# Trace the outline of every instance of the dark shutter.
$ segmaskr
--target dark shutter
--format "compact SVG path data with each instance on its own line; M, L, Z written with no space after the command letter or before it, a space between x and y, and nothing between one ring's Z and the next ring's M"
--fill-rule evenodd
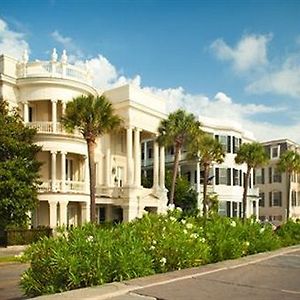
M245 189L246 177L246 173L243 173L243 186Z
M227 136L227 153L231 153L231 136Z
M279 195L279 201L278 206L282 207L282 193L280 190Z
M215 168L215 184L218 185L219 185L219 168Z
M272 207L272 192L269 192L269 207Z
M215 138L218 142L219 140L219 135L215 135Z
M261 179L263 185L265 182L265 169L263 168L261 170L261 174L262 178Z
M239 148L242 144L242 139L240 137L239 142Z
M227 170L227 185L231 185L231 170L229 167Z
M234 137L232 137L233 141L232 140L233 144L233 153L236 153L235 140L237 139Z
M242 170L240 170L239 173L239 185L242 186Z
M249 188L252 188L252 179L251 181L252 177L250 173L249 179L249 183L247 184L249 184Z
M256 183L256 171L257 170L253 169L253 185L257 184Z
M269 167L269 183L272 183L272 169L273 168Z

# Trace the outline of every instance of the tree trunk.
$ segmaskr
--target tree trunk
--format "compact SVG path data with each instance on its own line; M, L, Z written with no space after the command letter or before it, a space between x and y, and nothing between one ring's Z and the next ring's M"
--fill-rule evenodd
M245 221L247 217L247 194L249 182L249 180L251 169L250 167L247 167L247 171L245 181L245 185L243 193L243 220Z
M96 145L94 141L92 140L87 140L88 153L89 165L90 185L90 220L92 223L96 223L96 209L95 196L96 198L95 191L95 179L96 181L95 174L95 163L94 159L95 145Z
M175 146L175 158L173 168L173 173L172 184L171 188L169 204L173 205L174 203L174 199L175 187L176 181L178 170L179 160L180 146Z
M207 215L207 193L208 177L208 165L206 164L204 164L204 174L203 191L203 216L206 217Z
M287 180L288 178L287 191L287 210L286 221L290 220L289 219L290 212L290 208L291 192L291 172L288 172L288 176Z

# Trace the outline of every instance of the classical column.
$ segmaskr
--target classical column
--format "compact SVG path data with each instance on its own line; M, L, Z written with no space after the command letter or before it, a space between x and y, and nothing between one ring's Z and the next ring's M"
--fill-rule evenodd
M256 220L259 220L259 200L254 201L256 202L256 213L255 211L256 216Z
M51 188L53 192L56 191L56 156L57 152L53 151L51 151Z
M108 222L112 221L113 220L112 211L112 206L113 205L110 204L106 205L105 210L105 221Z
M52 130L55 134L56 133L57 117L57 100L55 99L53 99L51 100L52 104Z
M162 146L160 148L160 155L159 170L160 168L159 177L159 185L161 189L165 189L165 148L166 147Z
M25 123L28 123L29 121L29 108L27 100L26 102L23 102L23 118Z
M147 154L148 156L147 149L147 141L145 141L144 144L144 155L143 166L146 167L147 165Z
M111 151L110 146L106 149L106 153L105 162L106 166L105 171L106 169L105 180L105 186L111 186L111 171L112 173L111 166Z
M134 130L134 171L135 186L138 186L138 188L141 184L141 155L140 136L140 129L136 128Z
M86 193L90 194L89 193L90 190L89 185L89 165L88 156L84 156L84 165L85 173L84 177L85 183L85 189Z
M196 183L197 199L197 206L200 211L201 216L202 214L202 206L201 195L202 197L201 193L200 178L200 163L201 162L197 161L196 168Z
M159 147L157 142L155 141L153 142L154 152L153 169L153 188L157 189L159 182Z
M49 205L49 224L50 228L56 228L57 224L57 201L50 200L52 201L48 201Z
M66 190L66 154L65 152L61 152L61 188L62 192L65 192Z
M64 200L60 200L62 201L59 201L60 213L60 224L61 226L65 225L66 227L67 223L67 211L68 201Z
M128 186L132 184L133 179L132 166L132 128L130 127L126 129L127 133L127 184Z
M62 106L62 116L64 116L66 107L66 102L64 101L61 102Z

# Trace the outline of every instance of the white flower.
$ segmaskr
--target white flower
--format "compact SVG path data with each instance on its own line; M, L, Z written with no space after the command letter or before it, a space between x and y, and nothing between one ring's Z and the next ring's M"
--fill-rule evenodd
M170 204L169 203L168 208L167 210L172 211L175 209L175 205L174 204Z
M260 233L262 233L266 230L265 229L263 226L260 230Z
M204 237L200 239L200 240L203 244L206 240Z
M181 207L176 207L176 210L180 212L182 212L182 211Z
M236 227L236 223L233 219L233 222L232 220L230 224L232 227Z
M247 241L246 240L245 244L247 247L251 244Z
M200 236L196 233L193 233L189 236L192 238L196 239Z
M166 227L164 227L163 226L162 231L165 231L166 229Z
M182 219L181 222L182 224L186 224L186 220L184 219Z
M155 248L155 246L151 245L150 248L150 250L154 250Z
M171 215L170 220L173 222L177 221L176 220L176 218L172 216Z
M187 223L186 226L187 229L192 229L193 228L193 224L189 223Z
M183 231L184 234L187 234L187 230L185 228Z
M88 236L87 239L88 242L92 242L94 238L92 237L94 236Z
M165 265L167 261L165 257L162 257L160 260L161 265L164 266Z
M156 239L155 241L154 239L152 242L153 245L156 245L157 243Z

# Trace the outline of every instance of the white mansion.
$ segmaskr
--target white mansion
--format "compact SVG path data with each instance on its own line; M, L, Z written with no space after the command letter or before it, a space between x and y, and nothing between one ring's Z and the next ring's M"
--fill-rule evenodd
M43 147L37 158L43 163L40 176L43 183L38 194L39 204L37 209L32 215L33 226L44 225L54 228L59 225L77 225L89 220L90 213L89 182L87 152L86 142L79 133L70 134L66 133L61 125L60 121L68 101L77 96L90 94L97 95L103 94L92 86L88 70L78 68L68 63L65 50L59 60L54 50L50 61L29 61L27 53L24 53L22 61L4 55L0 55L0 98L8 101L10 105L19 107L26 125L37 128L36 143ZM153 187L148 189L141 187L141 140L153 138L157 135L157 129L161 119L165 117L165 104L163 100L142 91L130 85L127 85L103 92L112 103L116 113L124 119L124 129L118 134L108 134L98 139L95 156L96 164L96 185L97 195L96 199L99 221L106 220L128 221L142 215L144 210L163 212L167 206L166 190L164 186L165 166L164 148L155 143L154 148L154 158Z

